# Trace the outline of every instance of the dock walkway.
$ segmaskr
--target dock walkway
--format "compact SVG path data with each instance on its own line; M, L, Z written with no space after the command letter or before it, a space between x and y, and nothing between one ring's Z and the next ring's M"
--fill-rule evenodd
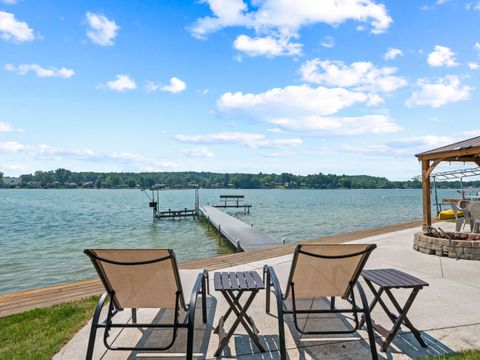
M247 251L260 249L282 244L281 242L272 238L266 234L241 221L226 213L219 210L212 206L206 205L208 206L200 206L199 210L208 221L239 250Z

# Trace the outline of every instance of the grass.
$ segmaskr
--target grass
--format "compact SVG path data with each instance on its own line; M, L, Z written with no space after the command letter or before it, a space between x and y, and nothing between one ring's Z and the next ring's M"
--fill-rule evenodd
M424 358L424 360L480 360L480 350L471 350L463 352L447 355L428 357Z
M92 317L98 298L96 295L82 300L60 304L44 308L36 309L22 313L0 318L0 360L36 360L51 359L54 354L60 350L62 346L70 340L74 334L80 330Z

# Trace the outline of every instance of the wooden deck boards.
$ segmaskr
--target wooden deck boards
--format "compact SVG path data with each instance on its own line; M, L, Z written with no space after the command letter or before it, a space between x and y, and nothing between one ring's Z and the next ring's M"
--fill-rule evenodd
M0 295L0 317L6 316L37 308L80 299L86 297L99 294L103 291L103 287L98 279L91 279L62 284L47 287L16 292ZM179 264L180 268L187 268L192 269L199 268L206 269L211 271L252 262L259 261L279 256L291 254L296 245L294 244L287 244L270 248L260 249L246 252L224 255L206 259L199 259ZM421 226L421 220L412 222L368 230L346 233L305 241L310 242L341 243L360 239L364 238Z

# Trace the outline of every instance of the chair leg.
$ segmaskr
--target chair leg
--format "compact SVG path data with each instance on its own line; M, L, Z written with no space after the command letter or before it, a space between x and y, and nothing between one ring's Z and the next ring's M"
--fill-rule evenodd
M378 360L378 356L376 346L374 334L373 327L370 314L369 305L364 291L359 282L358 281L356 285L359 292L361 298L363 311L364 312L366 327L367 325L367 330L369 341L372 358L372 360Z
M133 308L131 309L132 313L132 321L135 325L137 322L137 309L135 308Z
M207 280L206 276L204 276L202 282L202 317L203 323L207 323Z
M281 305L282 300L277 300L278 305L277 308L278 308L277 313L279 332L279 336L280 358L281 360L285 360L287 359L286 348L285 340L284 319L283 308L282 303Z
M99 320L100 316L103 306L108 294L105 291L100 298L97 304L96 308L92 321L91 331L90 332L88 345L87 349L86 360L92 360L95 342L96 334L98 327Z
M266 313L270 313L270 302L271 290L271 286L270 275L268 271L266 274Z
M193 344L194 330L194 326L191 322L188 327L187 340L187 352L186 359L188 360L192 360L193 358Z
M333 310L335 307L335 297L331 297L330 305L330 309Z

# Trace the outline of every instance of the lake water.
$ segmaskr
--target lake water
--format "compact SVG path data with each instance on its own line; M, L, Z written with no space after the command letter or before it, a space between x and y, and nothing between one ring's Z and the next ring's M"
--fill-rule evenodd
M0 293L44 286L94 277L95 273L91 264L82 251L86 248L173 248L179 261L204 258L232 252L232 247L226 243L218 241L218 236L203 223L196 220L187 219L178 221L164 220L153 223L147 197L139 190L10 190L2 189L0 195ZM421 190L214 190L200 189L200 204L218 204L219 194L244 194L247 202L253 205L250 214L232 212L235 216L277 239L292 242L335 234L342 232L366 229L409 221L421 218ZM194 207L194 190L167 190L160 192L159 210L189 208ZM457 196L456 191L441 191L440 198Z

